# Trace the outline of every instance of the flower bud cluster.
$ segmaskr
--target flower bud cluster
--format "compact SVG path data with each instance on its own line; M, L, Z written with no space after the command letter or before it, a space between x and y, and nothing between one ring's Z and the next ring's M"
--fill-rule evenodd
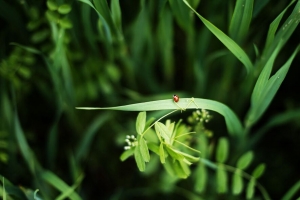
M137 146L137 141L134 135L127 135L125 141L127 144L128 145L123 148L126 150L128 150L132 148L133 147Z

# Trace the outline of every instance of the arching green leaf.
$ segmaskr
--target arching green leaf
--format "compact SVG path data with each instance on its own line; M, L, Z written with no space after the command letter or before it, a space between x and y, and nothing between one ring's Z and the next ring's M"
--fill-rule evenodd
M224 116L227 127L229 133L233 135L240 136L244 134L244 130L240 121L236 115L230 108L223 104L219 102L211 100L205 99L195 98L193 99L194 103L191 103L192 98L181 98L179 102L177 103L180 107L188 109L196 109L201 108L214 111L219 113ZM178 110L178 106L174 103L172 99L164 100L146 102L142 103L132 104L122 106L110 107L76 107L76 109L95 110L111 110L134 111L143 111L166 110Z

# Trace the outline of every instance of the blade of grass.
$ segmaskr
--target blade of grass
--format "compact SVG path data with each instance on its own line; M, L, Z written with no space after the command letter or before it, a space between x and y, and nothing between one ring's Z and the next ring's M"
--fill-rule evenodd
M81 6L81 16L82 24L84 24L84 29L82 31L84 32L85 38L90 46L95 52L97 48L96 45L96 38L93 29L91 17L91 12L92 10L90 6ZM82 30L78 30L79 33Z
M20 188L21 187L13 185L9 180L8 180L1 175L0 176L0 180L5 180L5 189L6 193L8 196L12 196L16 198L14 199L27 199L25 194L24 193ZM4 184L4 182L1 183Z
M27 142L23 131L21 127L17 113L15 113L14 120L14 124L16 139L20 149L22 155L30 170L33 175L37 169L40 169L39 163L37 163L37 162L34 155L33 155L32 151L29 146Z
M84 133L85 133L83 138L81 140L76 149L75 158L75 159L77 163L81 161L81 160L88 152L91 146L91 144L95 135L99 129L105 122L111 118L111 114L107 113L103 113L96 117L95 119Z
M46 170L41 173L41 175L42 179L49 183L51 185L59 191L61 191L63 195L67 190L67 192L71 191L73 192L69 194L68 197L73 200L81 200L81 197L76 193L73 188L69 186L62 180L57 176L51 172Z
M251 106L255 107L259 100L259 99L264 91L264 89L266 86L268 82L275 60L278 54L281 47L281 45L279 44L270 57L267 62L260 74L258 78L252 93L251 100Z
M261 1L256 1L254 2L253 17L255 18L267 4L270 0L259 0Z
M169 9L167 8L166 8L161 11L160 15L160 19L158 25L157 34L158 44L159 46L157 50L160 54L164 67L163 66L164 74L164 78L166 81L166 83L173 83L174 71L174 57L173 52L172 50L174 45L173 43L174 39L173 34L174 36L173 29L173 21L171 13Z
M240 136L243 134L243 128L240 121L234 112L230 108L223 104L219 102L211 100L196 98L194 99L195 104L191 103L191 98L181 98L178 104L180 107L185 108L189 106L187 109L194 109L201 108L205 109L212 110L219 113L224 116L227 127L230 134ZM75 109L96 110L112 110L133 111L143 111L166 110L175 110L179 107L174 103L172 99L167 100L163 100L146 102L121 106L111 107L78 107ZM198 106L194 105L197 104Z
M111 12L109 8L108 3L107 1L103 1L93 0L93 2L97 11L98 11L107 23L108 24L113 35L118 36L119 36L119 33L116 28L117 27L115 23L114 25L114 20L113 20Z
M94 9L98 15L98 16L102 23L104 27L106 37L109 43L113 42L112 41L112 37L111 30L108 23L107 23L105 19L102 15L96 8L89 0L77 0L87 4L88 5Z
M62 101L65 97L64 95L65 93L63 89L61 78L59 76L56 70L53 65L47 57L40 51L36 49L29 47L16 43L12 43L10 44L18 46L30 52L35 54L40 55L46 64L50 74L51 74L52 83L53 83L55 89L56 97L58 112L60 112L60 110L62 107Z
M267 36L270 37L272 38L268 39L272 42L265 48L263 52L262 57L268 59L270 56L280 43L281 43L282 47L283 47L297 27L300 21L300 12L299 14L300 6L300 1L298 1L294 8L293 12L290 15L278 31L274 39L272 39L275 30L271 30L273 31L267 34L271 34ZM262 59L260 63L257 66L258 70L261 66L264 66L265 59ZM276 21L273 28L275 28L277 22ZM294 1L290 2L293 3Z
M265 48L267 49L273 41L275 37L275 34L279 25L280 22L283 16L287 10L295 1L296 0L292 1L291 2L291 3L282 11L270 25L267 36Z
M112 0L111 3L111 16L113 21L115 25L119 31L122 31L122 20L120 4L119 0Z
M55 199L57 200L61 200L65 199L70 196L74 191L75 193L76 188L80 185L84 177L82 173L77 179L75 183L67 190L66 190L60 195Z
M196 11L192 8L186 0L183 0L184 3L195 13L209 30L226 46L235 56L235 57L243 63L246 69L248 74L253 70L253 65L251 61L247 55L241 47L229 37L219 29L203 17Z
M189 32L191 28L191 24L192 20L190 19L192 19L189 12L189 9L188 9L182 5L181 0L169 0L169 3L176 20L180 27L186 31Z
M240 0L236 1L236 4L232 18L229 29L229 34L235 41L239 42L244 39L245 35L246 36L249 29L250 23L252 18L253 6L253 0Z
M246 127L251 127L262 115L270 104L278 90L284 79L294 58L298 52L300 47L299 45L294 52L290 57L286 63L269 79L264 88L262 88L262 92L261 92L259 97L257 97L256 101L250 109L247 115L246 122Z
M299 181L295 183L282 198L282 200L288 200L293 199L293 197L300 189L300 181Z
M57 110L57 111L54 122L53 123L50 129L48 136L48 141L46 146L47 148L47 159L48 165L50 169L54 167L55 161L57 154L58 147L57 149L58 141L58 126L62 113L62 111L61 110Z

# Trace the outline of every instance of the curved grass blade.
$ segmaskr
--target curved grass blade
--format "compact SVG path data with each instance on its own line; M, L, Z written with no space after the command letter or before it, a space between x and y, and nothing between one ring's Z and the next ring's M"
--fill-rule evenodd
M294 195L300 190L300 181L299 181L291 187L287 193L283 196L282 200L286 200L293 199Z
M116 27L117 27L113 19L112 14L109 8L108 3L107 1L103 1L93 0L93 2L97 11L98 12L99 12L104 19L105 21L108 25L110 29L113 34L118 36L119 33Z
M235 135L239 136L244 133L242 125L240 121L234 112L227 106L219 102L211 100L198 98L194 98L194 103L191 103L191 98L181 98L181 100L177 103L180 107L188 109L196 109L200 108L214 111L224 116L228 131L231 135ZM177 110L178 106L174 103L172 99L164 100L146 102L142 103L132 104L122 106L110 107L76 107L76 109L95 110L109 110L132 111L144 111L167 110Z
M107 38L107 39L109 42L110 44L112 41L112 37L111 30L109 25L105 19L105 18L92 3L88 0L77 0L84 3L88 5L95 10L98 15L99 18L103 24L105 30L105 34Z
M234 54L236 58L242 62L246 68L248 75L253 69L253 65L251 61L247 55L241 47L229 37L219 29L210 22L203 17L191 7L189 3L185 0L182 1L197 15L204 24L220 41Z
M91 144L97 132L105 122L111 118L111 115L108 113L104 113L95 118L95 119L87 129L85 132L84 136L81 140L76 149L75 158L76 161L79 162L81 161L83 157L87 154L91 146Z

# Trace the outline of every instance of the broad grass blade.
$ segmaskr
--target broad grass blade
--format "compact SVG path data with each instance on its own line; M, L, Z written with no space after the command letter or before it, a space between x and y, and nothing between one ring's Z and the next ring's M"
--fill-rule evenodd
M219 102L211 100L206 99L194 98L195 104L190 102L192 100L189 98L181 98L178 104L180 107L190 109L196 109L200 108L203 109L212 110L219 113L224 116L228 131L232 135L240 136L244 134L244 130L240 121L234 112L230 108L223 104ZM110 110L133 111L144 111L167 110L177 110L178 106L170 99L166 100L163 100L146 102L142 103L132 104L122 106L110 107L76 107L76 109L95 110Z
M255 94L252 94L256 96L252 98L251 107L247 115L246 122L246 127L250 127L251 126L260 118L267 108L273 99L284 79L294 58L298 52L299 51L299 47L298 47L291 56L285 64L271 77L268 81L264 80L264 85L259 88L259 91L254 89ZM267 78L266 76L263 78ZM264 69L263 72L261 73L264 73ZM265 66L268 67L270 66Z

